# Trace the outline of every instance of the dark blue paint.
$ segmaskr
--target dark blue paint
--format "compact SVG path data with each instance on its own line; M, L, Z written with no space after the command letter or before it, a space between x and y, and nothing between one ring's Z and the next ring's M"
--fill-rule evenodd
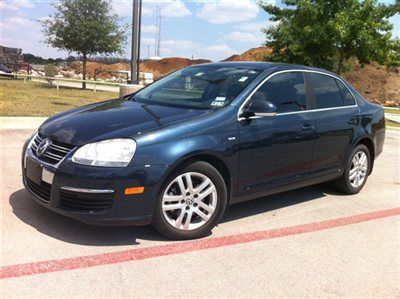
M320 69L282 64L260 63L241 63L242 65L263 70L262 74L228 106L218 110L199 110L149 105L150 110L159 116L158 120L145 111L140 103L123 99L107 101L67 111L49 119L39 129L40 134L56 141L78 147L91 142L107 139L129 137L137 141L137 149L131 164L125 168L106 168L77 165L70 161L74 151L65 159L57 169L49 167L55 173L50 204L45 204L39 200L41 204L56 212L90 223L109 225L134 224L146 224L151 222L155 202L164 181L177 167L186 161L199 158L223 164L228 171L226 179L230 186L230 202L233 203L333 179L341 175L349 151L362 139L369 139L373 145L375 158L382 150L385 129L383 108L367 101L349 85L357 100L358 107L351 108L288 114L249 120L238 121L237 116L239 107L250 93L261 81L274 72L289 69L315 70L330 73ZM58 208L59 192L61 186L70 186L81 188L116 190L113 208L104 213L90 214L68 212ZM124 195L124 189L133 186L146 186L145 194L129 196ZM28 150L28 156L37 163L41 162ZM240 63L226 63L223 65L236 65Z
M315 125L311 115L307 113L299 113L260 118L249 121L244 121L240 122L239 130L240 138L240 152L238 194L242 195L248 192L261 192L265 190L269 190L280 185L293 183L304 178L309 171L311 161L313 157L313 152L315 141L318 137L314 130L302 129Z

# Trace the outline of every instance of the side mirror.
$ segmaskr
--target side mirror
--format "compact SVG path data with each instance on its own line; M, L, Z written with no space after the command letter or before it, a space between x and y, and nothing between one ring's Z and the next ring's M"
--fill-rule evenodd
M246 110L244 114L245 117L258 116L272 116L276 115L278 110L276 105L273 102L261 99L253 99L250 105Z

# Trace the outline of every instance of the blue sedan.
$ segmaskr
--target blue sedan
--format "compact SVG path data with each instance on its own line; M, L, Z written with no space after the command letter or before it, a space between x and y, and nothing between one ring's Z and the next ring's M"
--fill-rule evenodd
M100 225L144 225L152 223L161 234L174 239L191 239L207 235L220 220L228 205L322 182L333 181L339 190L347 194L356 194L362 189L373 169L375 159L381 153L385 135L384 111L381 107L367 101L348 83L336 74L321 69L283 64L248 62L227 62L192 66L173 73L131 95L118 99L94 104L64 112L48 119L26 143L23 149L22 164L24 185L38 203L55 212L88 223Z

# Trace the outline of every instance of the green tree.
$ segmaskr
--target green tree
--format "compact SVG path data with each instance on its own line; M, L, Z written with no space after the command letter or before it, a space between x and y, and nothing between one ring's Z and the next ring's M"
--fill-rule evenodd
M347 61L350 57L354 56L363 64L375 61L383 64L387 63L388 57L392 57L392 64L395 59L395 46L399 44L392 39L393 25L389 22L390 17L400 12L400 0L396 0L393 4L381 4L374 0L282 0L283 8L268 4L260 0L260 6L271 15L270 20L276 21L277 25L264 29L267 39L266 45L273 49L270 60L302 64L327 68L341 74L348 68Z
M396 38L398 39L392 40L391 49L388 54L386 62L386 65L390 67L395 67L400 66L400 38Z
M45 42L54 47L71 52L75 52L82 56L83 80L86 80L87 60L90 55L95 55L99 54L108 55L115 53L122 54L126 38L124 29L118 25L118 16L112 13L111 1L107 0L62 0L53 4L56 10L55 14L51 15L49 19L42 22L43 30L45 37ZM86 83L82 83L82 88L86 89Z

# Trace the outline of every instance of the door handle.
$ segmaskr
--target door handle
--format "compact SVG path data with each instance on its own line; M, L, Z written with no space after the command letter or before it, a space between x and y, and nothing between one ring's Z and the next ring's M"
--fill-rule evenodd
M306 130L315 130L315 126L309 123L304 124L301 128L301 130L305 131Z

